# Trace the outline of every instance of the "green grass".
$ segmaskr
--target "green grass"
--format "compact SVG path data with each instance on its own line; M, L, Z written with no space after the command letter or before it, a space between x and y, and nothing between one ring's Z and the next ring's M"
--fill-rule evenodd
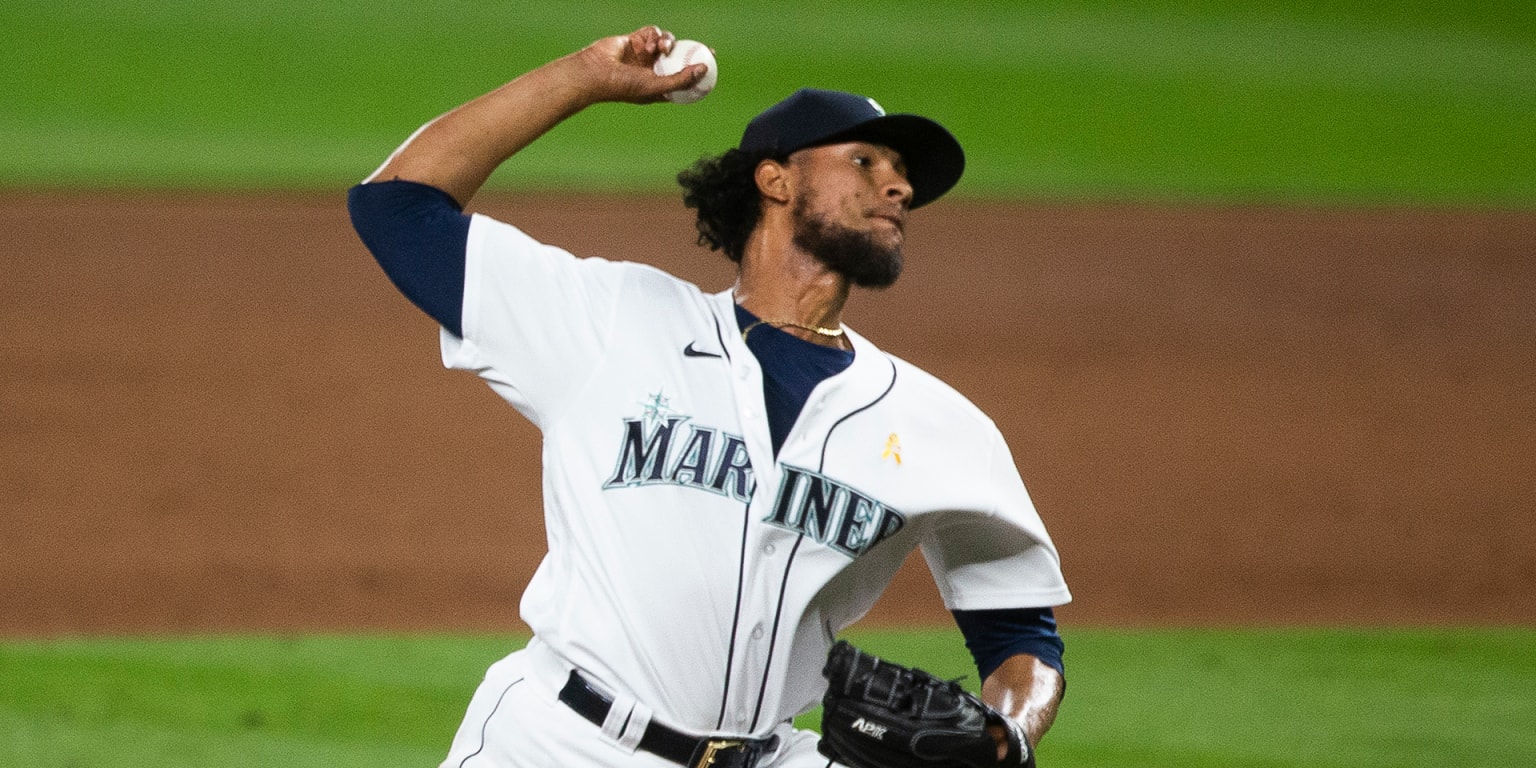
M1070 685L1061 717L1042 749L1043 764L1055 768L1235 768L1497 768L1536 764L1536 629L1419 630L1119 631L1081 629L1067 632ZM503 637L228 637L157 639L74 639L0 642L0 765L104 768L242 766L427 766L438 762L485 667L522 641ZM864 648L975 684L968 657L952 632L863 632L851 636ZM800 724L815 725L814 712Z
M0 11L0 186L338 187L364 176L421 122L517 74L600 36L655 21L715 46L721 60L721 88L698 106L635 108L606 105L582 114L516 159L492 182L502 186L666 191L677 168L734 143L749 116L795 87L810 84L865 92L895 111L922 111L948 124L968 147L971 162L961 195L1490 204L1528 206L1536 202L1536 15L1518 3L1176 1L1172 2L824 2L800 4L747 0L679 5L662 13L649 4L608 2L546 3L248 0L81 0L72 3L8 0Z

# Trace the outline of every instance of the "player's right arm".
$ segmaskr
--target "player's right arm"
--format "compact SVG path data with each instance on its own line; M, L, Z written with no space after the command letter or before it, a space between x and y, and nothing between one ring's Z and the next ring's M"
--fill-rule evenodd
M672 46L673 36L653 26L625 35L605 38L571 55L555 60L439 117L417 131L366 180L349 191L348 206L355 229L397 289L457 338L465 336L465 290L476 291L466 277L471 217L463 213L464 206L499 164L571 115L592 104L606 101L653 102L671 90L688 87L703 75L702 64L667 77L656 75L651 68L656 58ZM541 273L532 267L519 272L520 282L533 283ZM538 297L566 299L551 288L536 288ZM512 304L536 307L525 295L514 295ZM516 284L502 283L500 289L512 291ZM482 236L480 242L503 241Z
M705 67L699 63L670 76L656 75L651 66L673 44L673 35L650 25L628 34L601 39L581 50L544 65L433 120L410 137L367 181L401 179L428 184L445 192L463 207L473 197L496 167L567 118L594 104L605 102L649 103L659 101L670 91L691 87L704 75Z

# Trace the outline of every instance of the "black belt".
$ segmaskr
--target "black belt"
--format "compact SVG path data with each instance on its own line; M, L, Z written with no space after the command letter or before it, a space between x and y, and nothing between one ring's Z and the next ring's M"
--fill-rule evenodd
M778 736L755 740L693 737L657 723L651 722L638 743L638 748L689 768L753 768L764 754L774 750L778 742ZM613 699L595 688L574 669L558 696L559 700L586 719L601 727L613 706Z

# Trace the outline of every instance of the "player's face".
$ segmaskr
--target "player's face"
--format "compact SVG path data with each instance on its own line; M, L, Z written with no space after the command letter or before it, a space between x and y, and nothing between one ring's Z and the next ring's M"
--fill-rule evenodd
M860 141L812 148L796 153L795 161L802 172L801 192L794 205L795 243L860 287L880 288L893 284L901 272L905 222L912 195L903 160L894 149Z

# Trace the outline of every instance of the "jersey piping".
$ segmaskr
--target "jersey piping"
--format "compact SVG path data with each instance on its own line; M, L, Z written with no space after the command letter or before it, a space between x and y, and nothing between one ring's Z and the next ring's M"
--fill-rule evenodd
M801 533L797 538L788 558L781 583L774 619L767 657L764 666L758 699L755 708L751 727L755 730L758 725L775 654L783 607L789 581L789 577L805 535ZM894 388L897 377L895 364L886 358L891 367L890 380L884 390L875 399L843 415L828 429L824 437L817 472L825 472L826 453L832 436L840 426L853 417L873 407L886 398Z
M725 675L721 695L721 707L717 722L717 729L723 728L728 707L736 645L738 639L746 566L746 559L751 521L750 503L743 505L743 523L738 565L738 579L730 640L726 655Z
M775 653L783 607L784 599L788 587L789 577L800 548L806 536L802 534L797 537L788 557L781 582L767 657L764 665L759 694L754 711L751 728L755 730L758 724Z
M720 319L717 315L713 317L717 336L717 340L720 346L725 359L729 364L732 360L729 348L725 342Z

